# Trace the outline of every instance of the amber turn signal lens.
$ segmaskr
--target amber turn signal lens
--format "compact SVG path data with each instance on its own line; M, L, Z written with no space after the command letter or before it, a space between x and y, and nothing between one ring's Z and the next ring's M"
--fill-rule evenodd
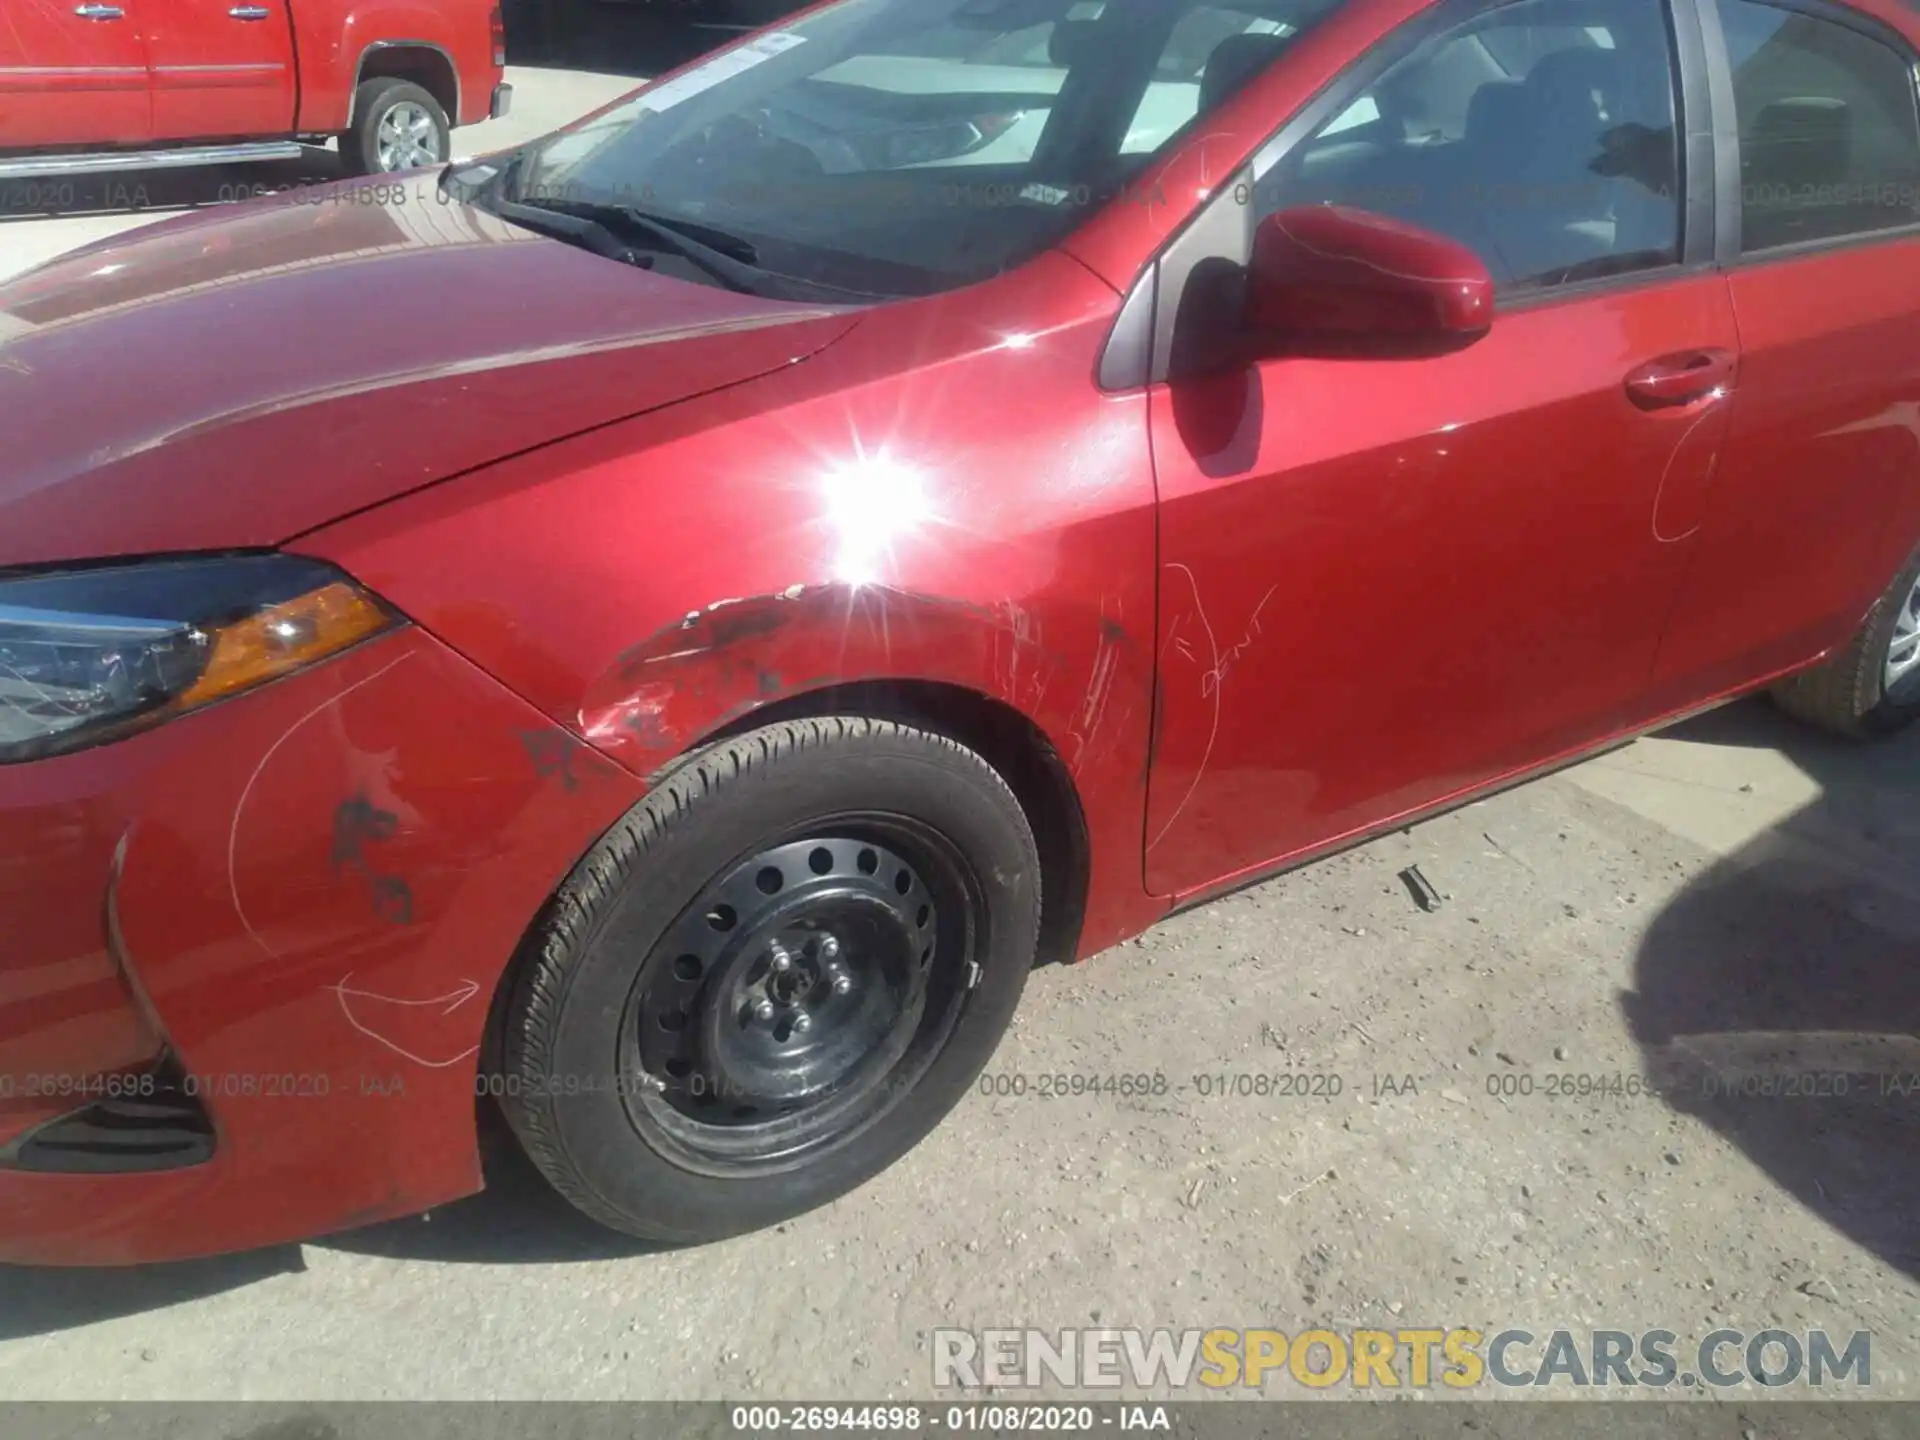
M395 623L395 618L365 593L346 583L333 583L263 609L237 622L208 630L212 651L198 680L175 701L175 709L189 709L270 680L352 646Z

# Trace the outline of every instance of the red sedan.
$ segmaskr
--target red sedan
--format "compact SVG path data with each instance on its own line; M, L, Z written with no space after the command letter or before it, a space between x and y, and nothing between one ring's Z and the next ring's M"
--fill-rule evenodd
M762 1227L848 1192L918 1143L978 1077L1038 960L1087 957L1189 905L1761 687L1830 729L1868 737L1920 714L1920 12L1895 0L1442 0L833 0L514 153L182 218L75 253L0 288L0 1254L41 1264L146 1261L295 1239L435 1206L479 1188L478 1115L494 1106L556 1189L607 1225L677 1243Z

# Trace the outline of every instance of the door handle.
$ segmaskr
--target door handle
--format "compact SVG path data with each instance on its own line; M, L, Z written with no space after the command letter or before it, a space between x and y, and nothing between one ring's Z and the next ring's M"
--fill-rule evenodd
M271 12L267 7L258 5L236 5L228 11L229 16L238 20L249 21L257 21L267 19Z
M78 4L73 13L80 18L91 20L117 20L124 17L124 10L118 6L89 0L89 3Z
M1624 382L1630 399L1645 408L1683 406L1706 398L1716 398L1733 384L1737 367L1736 358L1732 352L1716 349L1702 349L1671 354L1646 363L1629 373Z

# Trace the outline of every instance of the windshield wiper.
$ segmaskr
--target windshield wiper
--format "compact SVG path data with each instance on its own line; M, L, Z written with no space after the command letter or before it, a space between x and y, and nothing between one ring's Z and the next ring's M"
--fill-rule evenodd
M504 219L553 238L574 242L598 255L645 269L652 269L654 257L636 250L595 219L550 208L501 199L496 196L489 199L484 208Z
M761 294L766 273L757 266L757 252L750 242L704 225L667 219L621 204L545 198L538 208L560 215L583 219L609 228L617 226L644 234L656 247L684 258L730 288L747 293Z
M704 223L626 207L623 213L637 224L669 230L679 237L699 244L748 265L758 265L757 248L745 238Z

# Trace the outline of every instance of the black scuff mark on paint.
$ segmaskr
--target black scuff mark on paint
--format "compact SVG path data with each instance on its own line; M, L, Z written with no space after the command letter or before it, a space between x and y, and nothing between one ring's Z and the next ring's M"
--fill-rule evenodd
M336 807L333 819L333 840L330 855L331 868L336 877L350 872L361 877L368 883L373 911L382 919L399 926L413 923L414 900L410 885L404 878L377 870L367 856L367 846L382 844L394 838L398 829L398 815L375 806L363 792L357 792Z
M543 780L557 778L565 791L574 792L580 787L580 780L575 768L575 758L585 743L565 729L523 730L518 735L538 776Z

